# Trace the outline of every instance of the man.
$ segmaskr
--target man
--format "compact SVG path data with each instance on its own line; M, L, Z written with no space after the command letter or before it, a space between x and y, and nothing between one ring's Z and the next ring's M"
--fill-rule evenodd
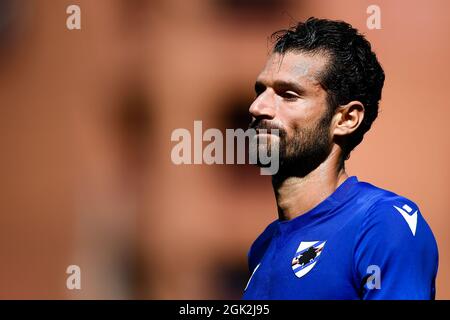
M347 23L311 18L293 28L276 33L276 43L265 67L257 79L255 87L257 96L249 110L253 118L250 127L259 130L279 129L279 135L258 133L258 148L267 148L271 144L276 144L280 154L280 170L272 178L278 209L278 219L269 225L253 244L249 252L249 268L252 273L244 293L244 299L434 299L438 257L437 246L432 233L415 203L390 191L384 190L347 175L344 164L350 153L361 141L377 116L379 102L384 81L384 73L368 41Z

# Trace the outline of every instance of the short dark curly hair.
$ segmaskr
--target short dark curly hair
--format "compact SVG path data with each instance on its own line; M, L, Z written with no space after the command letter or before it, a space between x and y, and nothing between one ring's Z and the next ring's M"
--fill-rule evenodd
M352 150L362 141L364 135L371 127L378 114L379 104L385 77L384 72L370 44L365 37L349 24L345 22L311 17L304 22L300 22L295 26L286 30L278 31L271 35L275 43L273 53L302 52L315 54L322 53L330 59L326 69L320 77L319 81L327 93L327 101L333 113L339 105L344 105L354 100L359 101L364 105L365 112L363 121L356 131L347 137L342 145L343 151L343 159L348 159Z

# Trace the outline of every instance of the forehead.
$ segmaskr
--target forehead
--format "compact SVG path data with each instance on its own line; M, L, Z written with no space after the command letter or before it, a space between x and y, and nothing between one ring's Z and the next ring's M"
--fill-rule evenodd
M279 81L298 82L302 84L319 84L320 75L326 67L329 60L324 54L314 54L298 52L287 52L283 54L277 53L271 54L264 68L258 77L258 80L268 83L275 81Z

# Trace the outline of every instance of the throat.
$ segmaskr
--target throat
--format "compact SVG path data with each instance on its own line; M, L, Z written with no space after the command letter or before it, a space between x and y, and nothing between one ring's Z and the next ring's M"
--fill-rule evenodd
M285 179L277 184L274 183L274 190L277 204L279 219L283 221L293 219L311 210L331 195L349 176L343 171L336 175L310 175L303 177L289 177Z

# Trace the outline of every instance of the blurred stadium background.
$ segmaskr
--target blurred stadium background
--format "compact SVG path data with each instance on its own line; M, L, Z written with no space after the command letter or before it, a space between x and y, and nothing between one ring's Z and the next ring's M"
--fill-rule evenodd
M310 16L345 20L361 30L373 44L387 75L380 116L360 147L353 153L347 167L349 173L384 188L391 189L416 201L434 231L440 250L440 267L437 285L437 298L450 299L450 267L449 120L450 46L450 2L442 0L422 1L386 1L220 0L95 0L1 0L0 8L0 298L75 299L239 299L248 277L246 254L251 243L267 224L277 216L269 178L258 175L258 169L248 166L174 166L170 159L172 129L193 128L193 120L203 120L204 128L246 128L249 119L247 110L252 100L254 79L264 64L270 47L268 35ZM82 31L66 30L66 8L72 4L80 5L82 12ZM82 274L82 290L69 291L66 287L66 267L72 264L80 265ZM381 7L382 30L368 30L366 9L372 3Z

